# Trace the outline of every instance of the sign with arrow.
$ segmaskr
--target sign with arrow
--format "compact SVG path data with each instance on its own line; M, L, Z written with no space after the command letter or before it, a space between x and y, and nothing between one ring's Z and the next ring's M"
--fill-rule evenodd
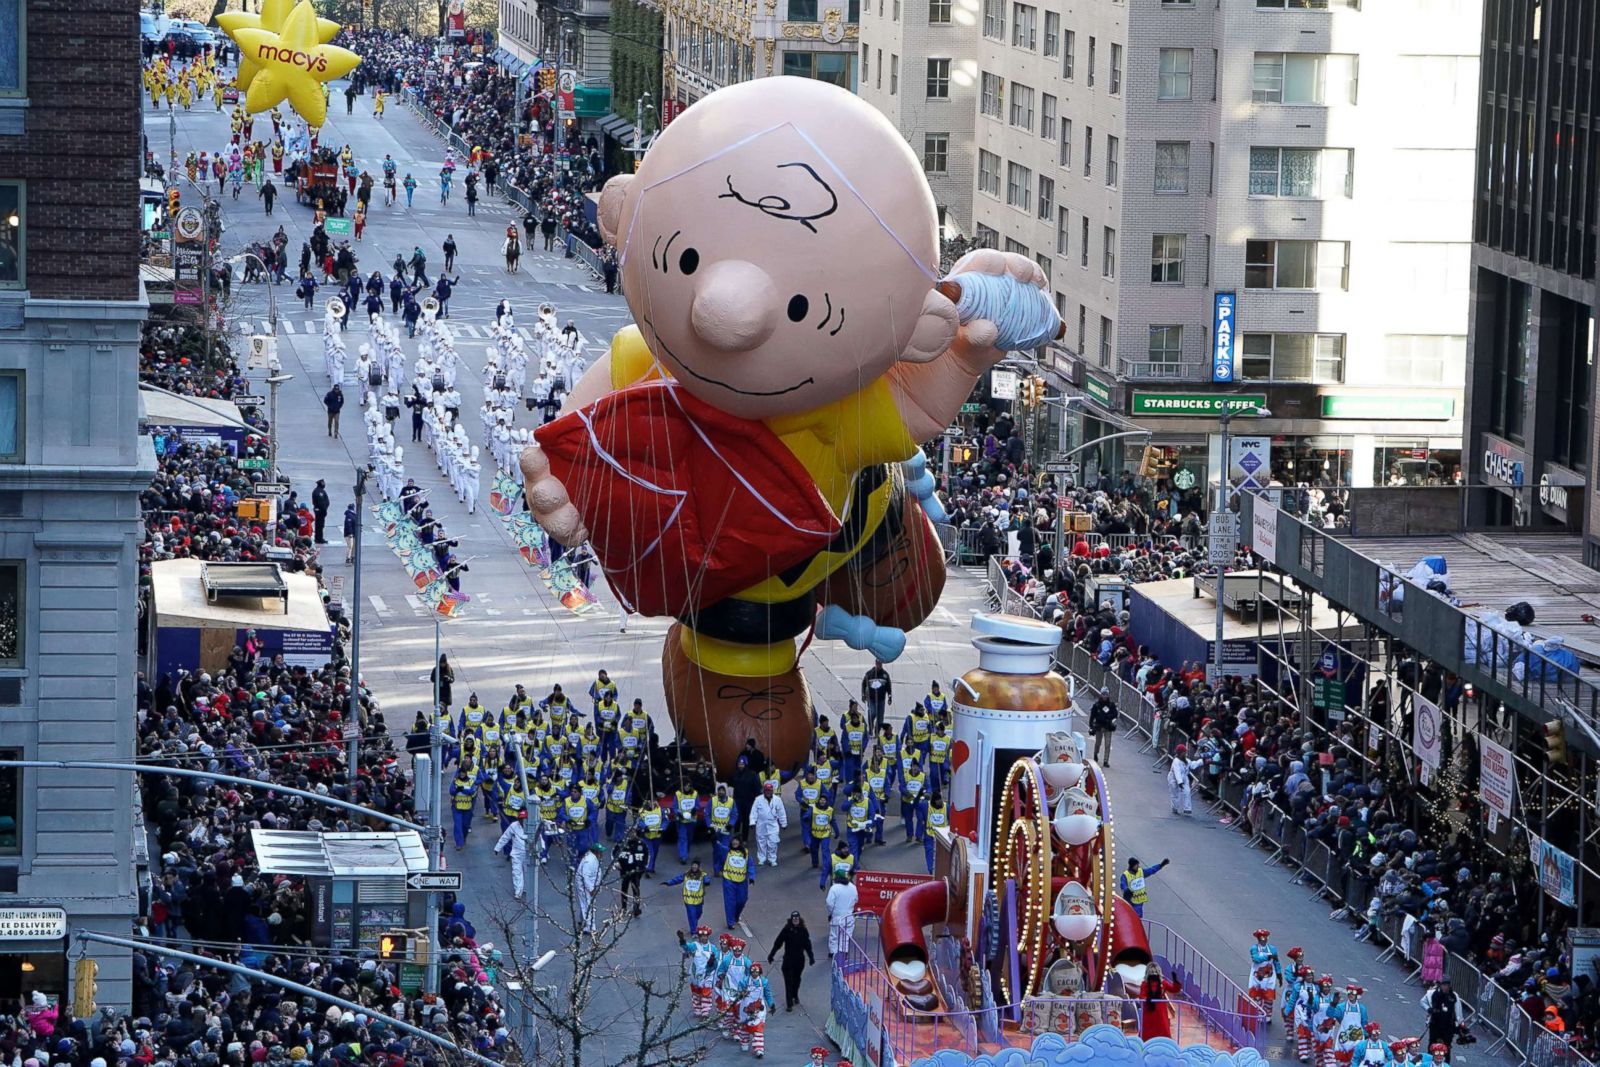
M408 874L406 882L408 890L418 892L459 891L463 884L462 872L457 871L421 871Z
M289 485L283 483L265 482L260 482L251 487L250 494L257 496L280 496L289 492Z

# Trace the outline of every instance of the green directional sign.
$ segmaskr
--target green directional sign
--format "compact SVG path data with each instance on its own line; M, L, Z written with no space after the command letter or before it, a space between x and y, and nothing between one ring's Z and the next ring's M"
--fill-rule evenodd
M1316 677L1314 681L1312 703L1315 708L1343 712L1346 690L1344 682L1338 678Z
M242 470L259 471L266 471L269 467L269 459L264 457L247 457L239 461L238 465Z
M353 232L353 223L351 219L340 217L327 217L323 224L325 232L330 236L350 236Z
M982 404L978 403L969 402L961 404L960 414L979 414L982 410Z

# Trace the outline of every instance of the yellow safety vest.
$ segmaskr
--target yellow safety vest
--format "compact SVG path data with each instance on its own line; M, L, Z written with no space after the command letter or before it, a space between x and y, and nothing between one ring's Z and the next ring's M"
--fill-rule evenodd
M854 832L863 832L871 827L871 806L870 801L863 799L858 801L851 801L848 810L848 828Z
M679 790L676 795L676 810L680 821L693 822L697 815L698 796L697 792L687 792Z
M921 743L927 741L929 737L931 721L926 714L913 714L909 720L911 740L915 743Z
M613 785L609 791L606 806L609 812L620 814L627 810L627 804L628 786L624 785Z
M742 883L746 881L748 864L748 857L746 853L738 851L731 851L725 859L722 876L725 882Z
M828 743L837 736L832 728L823 729L819 727L815 730L814 743L816 750L820 752L825 752L828 748Z
M514 787L502 797L501 807L502 813L508 817L514 817L525 805L524 797L519 787Z
M570 828L575 829L582 829L587 826L588 804L582 800L569 800L562 805L565 818Z
M929 693L924 699L924 705L931 715L936 715L940 712L944 711L948 706L947 701L942 694L938 696Z
M833 807L819 804L811 809L811 827L813 835L826 835L832 833L833 823Z
M773 786L775 796L781 788L781 773L774 769L763 770L759 775L759 783L762 787L769 783Z
M836 875L842 872L848 874L854 869L854 859L848 851L841 853L836 851L831 854L830 863L830 874Z
M824 761L816 765L816 776L820 785L824 787L828 786L833 780L834 776L834 770L831 761Z
M1148 893L1142 867L1136 876L1125 874L1127 880L1128 896L1129 903L1136 905L1142 905L1148 902Z
M705 879L701 877L694 877L685 875L682 893L684 903L691 906L703 904L705 893Z
M887 764L879 763L868 767L867 782L872 791L880 800L884 797L887 781Z
M951 739L948 731L938 731L933 734L930 740L930 750L929 763L934 764L942 764L946 762Z
M584 781L580 786L580 793L584 797L585 801L591 804L599 804L602 788L598 782L592 782Z
M596 709L600 720L600 729L603 733L615 730L622 711L614 701L602 701Z
M735 804L732 799L720 800L714 797L710 802L709 809L710 822L713 829L722 832L726 832L735 813Z
M653 805L641 810L638 819L639 824L643 829L646 837L654 840L660 838L664 824L664 818L658 806Z
M455 811L472 811L475 799L470 780L457 779L455 785L464 791L455 793L454 800Z
M879 744L886 759L892 762L895 758L899 750L897 740L891 736L889 737L880 737Z
M865 723L853 726L847 722L844 726L845 749L850 755L858 756L862 754L866 738Z
M942 803L938 805L930 804L925 827L925 834L930 838L934 836L933 829L945 829L948 825L948 805Z
M535 800L542 819L552 821L556 819L559 809L559 795L554 788L542 789L536 786L534 790Z
M816 803L821 794L822 786L820 782L807 782L802 780L797 789L798 799L803 806L810 807Z
M904 792L914 799L920 797L925 783L925 775L906 773L904 783Z

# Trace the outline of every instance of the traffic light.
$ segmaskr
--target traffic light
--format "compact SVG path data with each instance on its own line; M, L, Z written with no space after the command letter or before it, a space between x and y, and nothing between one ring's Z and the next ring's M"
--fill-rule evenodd
M1163 457L1160 448L1148 445L1143 448L1138 473L1140 477L1151 477L1160 466Z
M1546 754L1547 760L1550 765L1565 765L1569 763L1564 724L1557 719L1546 722L1543 729Z
M380 935L378 942L378 958L385 961L402 960L408 958L409 954L411 935L405 932L388 932Z
M1022 392L1025 403L1030 406L1036 406L1043 401L1046 391L1046 382L1042 377L1031 376L1022 382Z
M179 211L180 207L180 190L175 187L167 189L167 208L169 216L175 217Z
M556 88L557 80L557 71L553 68L546 67L539 70L538 75L538 84L541 91L552 92Z
M79 1019L89 1019L95 1014L96 1006L98 963L93 959L86 957L75 961L74 973L73 1016Z

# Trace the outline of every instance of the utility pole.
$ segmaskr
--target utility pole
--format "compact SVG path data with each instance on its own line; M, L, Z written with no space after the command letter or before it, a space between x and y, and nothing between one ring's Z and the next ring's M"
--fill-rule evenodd
M269 375L266 381L269 387L269 417L272 432L268 439L269 455L269 476L275 478L277 474L278 416L278 394L279 386L293 379L293 375L281 373L281 363L274 352L269 365Z
M441 636L441 621L436 612L434 617L433 698L430 726L430 749L435 770L431 796L426 797L434 830L432 845L432 869L443 870L444 827L443 812L444 745L446 736L439 721L442 678L439 668ZM424 971L424 990L437 995L440 986L438 949L439 899L437 892L430 892L427 897L426 911L430 949L429 965Z
M1231 466L1229 451L1229 426L1232 419L1239 415L1250 415L1256 417L1270 417L1271 411L1254 403L1246 407L1232 408L1225 397L1222 402L1224 407L1220 415L1220 448L1217 497L1208 540L1208 551L1213 554L1215 570L1215 627L1213 656L1214 684L1219 684L1223 676L1225 611L1224 604L1224 581L1232 551L1227 560L1216 554L1215 539L1226 532L1225 518L1228 514L1228 501Z
M635 156L635 168L645 152L644 139L644 115L647 110L652 112L655 110L651 102L651 96L650 92L645 92L636 100L636 116L634 144L630 151Z
M361 566L363 531L363 503L367 472L366 467L357 467L354 491L356 523L353 569L351 616L351 647L350 651L351 683L348 717L345 727L345 735L348 742L347 773L349 783L353 786L358 778L359 748L361 738L360 701L360 631L361 609Z

